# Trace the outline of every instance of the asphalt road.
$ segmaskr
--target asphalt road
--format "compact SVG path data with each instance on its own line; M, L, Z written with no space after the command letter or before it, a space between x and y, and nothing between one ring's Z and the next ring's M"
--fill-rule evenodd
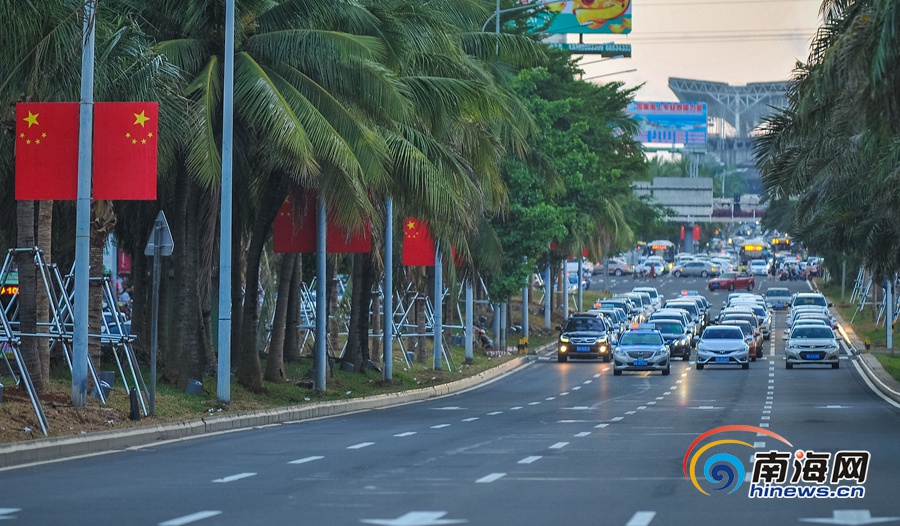
M846 359L840 368L784 368L781 356L784 313L780 313L764 360L752 363L749 370L710 367L698 372L690 362L674 361L671 376L631 372L615 378L608 363L572 360L563 365L548 357L485 386L445 398L374 411L157 444L119 452L0 471L0 518L15 524L168 525L333 525L372 524L405 526L458 524L511 525L609 525L613 526L847 524L900 523L900 447L900 409L873 393ZM733 453L750 473L753 452L775 450L792 453L797 449L815 452L870 451L864 498L749 499L746 481L730 495L703 479L701 466L712 453ZM706 431L725 425L756 426L759 433L729 432L706 439L703 444L725 438L746 441L750 447L725 442L706 451L697 468L702 493L682 474L682 462L692 441ZM705 280L663 277L654 282L667 299L684 289L704 290ZM636 281L613 277L614 290L630 289ZM719 308L728 292L706 295ZM787 446L765 432L776 433L792 444ZM806 283L794 282L789 287L806 291Z

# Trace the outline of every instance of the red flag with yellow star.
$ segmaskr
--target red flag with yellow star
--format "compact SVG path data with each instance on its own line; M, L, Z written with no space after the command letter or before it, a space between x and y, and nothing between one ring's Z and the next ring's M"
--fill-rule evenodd
M17 103L16 108L15 188L16 200L75 200L77 196L77 177L79 110L79 103Z
M158 102L107 102L94 104L93 191L93 199L120 200L155 200L157 195L157 164Z
M285 200L274 223L273 230L274 252L279 253L315 253L317 236L316 216L317 212L317 193L313 191L305 191L305 200L295 206L290 196ZM367 222L360 232L349 232L336 224L330 214L327 221L326 248L327 253L368 253L371 249L371 225Z
M403 265L408 266L435 266L435 244L434 239L426 222L415 218L407 218L403 225L404 232L403 251L402 253Z

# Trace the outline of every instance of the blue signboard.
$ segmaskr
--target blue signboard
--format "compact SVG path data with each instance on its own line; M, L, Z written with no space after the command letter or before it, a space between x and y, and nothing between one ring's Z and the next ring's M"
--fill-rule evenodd
M635 140L644 144L662 143L667 144L682 144L686 146L706 146L707 138L707 108L705 103L691 102L646 102L636 101L628 105L627 110L640 124L640 131L634 136Z

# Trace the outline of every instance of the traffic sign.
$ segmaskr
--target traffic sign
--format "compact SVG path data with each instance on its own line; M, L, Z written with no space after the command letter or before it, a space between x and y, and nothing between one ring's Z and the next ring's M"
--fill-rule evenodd
M158 255L163 256L171 256L174 248L174 241L170 229L163 211L161 209L154 222L154 226L144 252L148 256L155 256L157 243L159 246L159 250Z

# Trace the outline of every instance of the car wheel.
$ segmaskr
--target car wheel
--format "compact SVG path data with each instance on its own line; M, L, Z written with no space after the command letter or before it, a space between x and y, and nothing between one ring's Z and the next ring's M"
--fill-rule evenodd
M700 276L703 278L707 278L709 276L708 272L704 270L703 272L702 270Z
M613 375L616 376L620 376L622 373L622 371L614 368L613 371Z
M670 374L670 364L669 366L668 364L666 369L662 371L662 375L665 376L671 375Z
M832 365L832 369L838 369L840 365L839 362L837 363L833 363Z
M734 289L735 288L733 283L732 283L730 284L729 285L729 291L733 291Z
M621 276L622 276L623 272L621 269L616 269L614 273L614 275L618 277Z
M793 368L793 364L789 363L784 364L786 365L786 369L791 369Z
M762 359L763 357L763 351L760 349L758 349L756 355L757 358Z
M688 353L683 356L683 361L689 361L690 359L690 353Z
M565 355L560 354L557 358L558 358L558 362L562 363L566 363L567 361L567 356Z
M747 288L748 291L752 291L754 287L754 285L753 283L749 283L747 287Z
M750 358L751 361L755 362L757 358L756 354L754 353Z
M749 369L749 363L745 363L743 364L742 365L742 369Z
M672 274L676 277L681 277L682 274L681 271L676 271Z
M698 370L702 370L704 367L704 365L700 363L697 363L696 365L696 369Z
M607 356L603 356L602 360L604 363L608 363L611 362L611 356L609 355L605 355Z

